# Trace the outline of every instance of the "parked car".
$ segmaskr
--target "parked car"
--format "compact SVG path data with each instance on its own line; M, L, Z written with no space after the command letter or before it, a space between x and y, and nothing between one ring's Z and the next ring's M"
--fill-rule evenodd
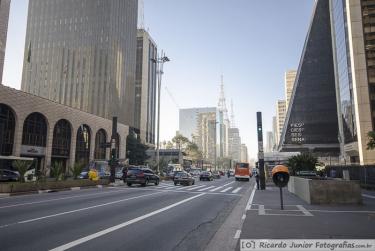
M98 173L99 178L101 179L110 177L110 168L108 162L108 161L99 160L95 160L91 162L82 170L82 171L78 177L78 178L83 179L88 179L89 177L89 172L91 169L95 169Z
M224 171L219 171L219 172L221 176L225 176L225 175Z
M0 169L0 181L18 181L20 177L20 174L19 176L18 172L13 171L5 169Z
M215 171L212 173L212 177L215 179L220 179L221 178L221 174L217 171Z
M129 186L133 184L140 184L144 186L148 185L149 183L153 183L157 186L159 184L160 180L159 176L154 173L151 169L147 168L132 168L128 170L126 174L126 178L124 178L124 182Z
M200 181L205 180L212 181L213 179L212 173L209 171L203 171L202 173L201 171L200 178L199 177Z
M174 185L179 185L177 184L186 185L194 185L195 183L195 181L191 174L188 173L184 171L183 171L176 173L176 175L174 177Z
M116 179L122 179L123 177L123 169L125 168L121 167L117 167L116 169L115 176Z

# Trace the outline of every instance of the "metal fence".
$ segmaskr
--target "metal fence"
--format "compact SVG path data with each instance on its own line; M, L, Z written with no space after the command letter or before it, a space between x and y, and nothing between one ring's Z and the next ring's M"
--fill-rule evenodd
M328 177L337 178L342 178L343 176L343 170L348 170L349 172L350 180L359 180L361 185L375 187L375 165L349 165L351 166L345 165L347 166L326 166L326 168L325 169Z

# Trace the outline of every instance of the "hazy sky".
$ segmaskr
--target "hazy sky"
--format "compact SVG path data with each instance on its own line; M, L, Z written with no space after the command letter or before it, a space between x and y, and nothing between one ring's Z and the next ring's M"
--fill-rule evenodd
M217 106L219 93L220 75L223 73L228 110L233 99L236 126L239 127L243 143L247 144L250 157L255 157L257 152L256 125L256 111L263 111L264 137L266 131L272 130L272 116L275 116L277 99L284 99L284 71L297 68L311 16L314 0L144 0L144 13L145 25L160 49L164 49L171 62L165 64L164 70L161 105L161 140L167 140L173 137L178 129L178 108ZM20 89L25 39L28 0L12 0L3 81L4 85Z

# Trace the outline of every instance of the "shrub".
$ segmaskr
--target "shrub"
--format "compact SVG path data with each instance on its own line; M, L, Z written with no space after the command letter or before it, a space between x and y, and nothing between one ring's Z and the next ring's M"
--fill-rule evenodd
M57 162L56 163L55 162L51 168L51 177L54 177L56 181L60 180L64 177L62 177L64 173L64 168L62 164L63 163Z
M315 171L316 167L318 163L318 159L315 157L310 153L302 153L302 154L295 156L289 158L286 164L290 170L292 175L296 175L297 172L302 171Z
M28 171L28 167L29 167L31 163L30 161L20 160L16 160L12 162L13 167L19 172L20 176L20 182L25 182L24 176L27 171Z
M77 178L80 174L82 171L84 167L84 163L80 162L75 162L77 163L74 163L73 167L70 168L72 175L73 173L73 178L76 179L77 179Z

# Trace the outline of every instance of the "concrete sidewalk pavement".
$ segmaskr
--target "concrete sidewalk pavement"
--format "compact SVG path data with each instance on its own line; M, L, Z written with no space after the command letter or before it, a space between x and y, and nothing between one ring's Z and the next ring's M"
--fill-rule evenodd
M375 239L375 200L370 198L363 197L363 205L309 205L298 197L288 192L287 188L283 188L284 210L280 210L280 201L279 188L267 183L267 190L256 190L252 203L246 212L246 216L239 239ZM237 250L239 250L239 241L237 244Z

